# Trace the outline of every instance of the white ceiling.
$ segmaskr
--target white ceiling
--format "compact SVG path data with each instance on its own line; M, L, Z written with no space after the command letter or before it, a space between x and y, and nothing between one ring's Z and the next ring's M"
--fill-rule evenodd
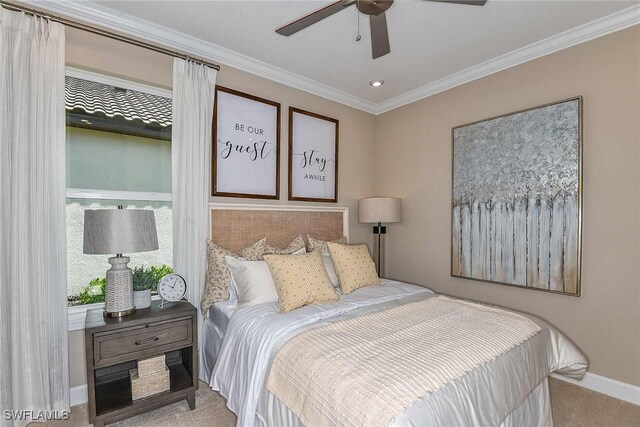
M275 29L331 2L321 1L162 1L158 2L132 1L98 1L99 5L190 35L302 76L376 104L427 85L445 77L565 31L637 4L633 1L510 1L490 0L482 7L456 5L418 0L397 0L386 13L392 53L375 60L371 59L371 50L368 17L360 15L361 42L355 42L357 13L354 5L290 37L275 34ZM382 78L386 83L380 88L370 87L369 81Z

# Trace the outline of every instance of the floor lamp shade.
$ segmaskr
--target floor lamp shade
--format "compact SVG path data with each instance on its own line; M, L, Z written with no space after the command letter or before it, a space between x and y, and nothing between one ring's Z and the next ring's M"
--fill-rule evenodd
M378 276L383 277L385 273L384 268L384 248L383 239L387 229L381 224L388 223L397 223L402 221L402 208L401 199L393 197L372 197L359 200L358 218L360 223L372 223L377 224L373 229L376 240L374 247L374 257L376 264Z
M359 209L358 211L360 223L397 223L402 221L402 210L401 199L393 197L372 197L359 200Z
M84 229L83 254L117 254L108 260L112 266L106 273L105 302L104 316L109 317L120 317L134 313L135 309L131 270L127 265L130 258L121 254L151 251L158 249L158 243L154 212L150 210L126 209L104 209L100 210L85 210L84 219Z

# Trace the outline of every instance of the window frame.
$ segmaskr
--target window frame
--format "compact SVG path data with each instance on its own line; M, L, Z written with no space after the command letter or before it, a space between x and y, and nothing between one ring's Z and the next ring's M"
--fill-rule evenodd
M143 201L151 201L172 202L172 193L127 191L89 189L73 188L67 188L65 198L66 199L120 200ZM127 80L67 66L65 69L65 75L137 91L172 99L172 91ZM68 328L69 332L85 329L86 312L92 309L103 308L105 303L97 303L78 306L67 307L68 317ZM160 300L160 296L156 295L151 298L152 302Z

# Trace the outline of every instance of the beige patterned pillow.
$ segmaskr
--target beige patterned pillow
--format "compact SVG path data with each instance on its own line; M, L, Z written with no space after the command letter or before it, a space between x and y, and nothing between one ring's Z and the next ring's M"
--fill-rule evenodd
M334 301L339 299L328 277L319 251L300 255L265 255L264 258L272 274L276 287L280 312L285 313L306 305L324 303Z
M299 236L292 240L286 248L280 248L269 245L268 243L266 244L265 255L270 254L283 255L287 255L292 254L304 248L305 248L305 242L303 236Z
M355 245L343 245L329 242L327 246L338 277L341 289L343 294L348 294L359 288L370 285L380 285L380 280L376 272L375 265L365 244Z
M319 240L307 235L308 241L308 252L319 251L323 254L328 254L327 241ZM331 243L335 243L345 245L348 243L347 239L344 235L343 237L335 240L331 241Z
M207 239L207 274L205 288L201 300L201 308L203 313L206 313L210 306L215 302L229 300L229 295L228 286L230 279L230 272L224 258L228 256L254 261L262 259L266 246L266 237L252 244L237 252L224 248Z

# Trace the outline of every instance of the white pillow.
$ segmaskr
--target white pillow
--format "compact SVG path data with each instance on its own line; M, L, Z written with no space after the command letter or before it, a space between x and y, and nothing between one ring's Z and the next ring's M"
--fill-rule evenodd
M270 271L265 261L248 261L227 256L225 260L232 277L232 284L234 285L238 302L237 309L258 304L276 302L278 301L278 297L273 279Z
M322 253L322 260L331 283L336 289L340 289L339 281L337 275L330 256L327 252L327 254Z
M229 281L227 287L229 293L229 297L228 302L230 306L237 306L238 302L237 290L232 276L230 275ZM241 257L235 258L237 257L225 256L234 259L244 260L246 259ZM225 264L227 264L226 261L225 259Z
M237 304L237 309L248 306L264 303L278 302L278 297L272 275L265 261L249 261L242 258L237 258L229 256L225 256L225 261L231 274L231 278L229 286L229 302L232 306ZM298 255L306 253L305 248L301 248L291 255Z
M231 277L228 284L229 298L228 302L230 306L237 306L238 302L237 291L235 284L233 280L233 277Z

